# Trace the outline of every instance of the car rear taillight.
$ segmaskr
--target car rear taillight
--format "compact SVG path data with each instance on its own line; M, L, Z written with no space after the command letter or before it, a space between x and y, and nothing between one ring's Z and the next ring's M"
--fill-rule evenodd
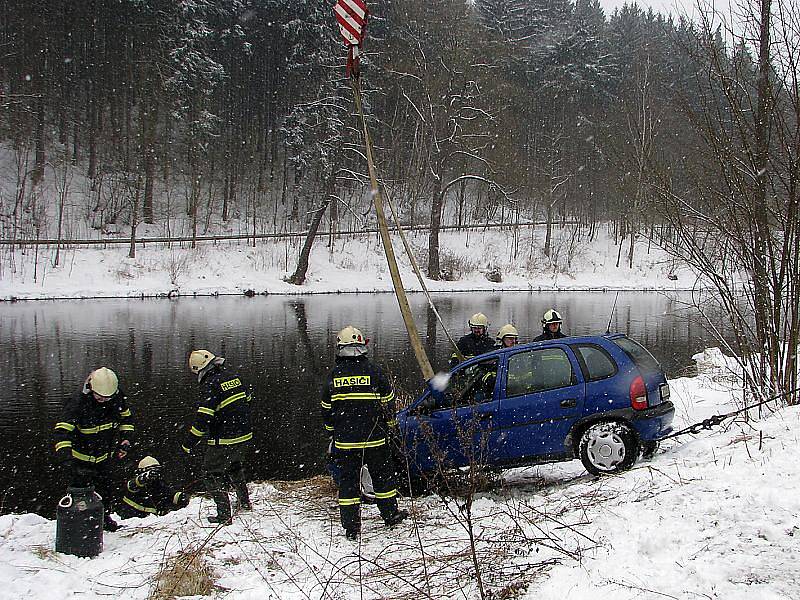
M635 410L643 410L648 408L647 395L646 387L643 379L641 376L637 376L630 385L629 396L630 394L631 407Z

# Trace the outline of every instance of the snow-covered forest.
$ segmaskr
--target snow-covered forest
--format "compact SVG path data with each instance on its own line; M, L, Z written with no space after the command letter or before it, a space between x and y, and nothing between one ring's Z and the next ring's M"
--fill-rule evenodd
M78 239L143 223L161 224L160 235L195 236L214 231L213 224L236 220L238 233L298 231L328 202L326 220L332 229L359 229L370 220L361 142L343 66L345 56L328 1L242 0L112 0L87 3L4 0L0 39L3 175L0 193L0 234L3 239ZM469 223L561 220L582 225L590 235L597 223L610 220L630 262L637 238L675 239L667 198L711 199L725 179L714 153L716 138L708 128L735 126L725 134L738 144L738 110L756 83L758 50L741 35L727 35L717 21L692 22L628 6L606 16L596 0L459 0L372 2L362 79L382 181L408 224L433 225L426 259L429 277L439 278L438 226ZM782 102L791 100L792 89L776 89Z

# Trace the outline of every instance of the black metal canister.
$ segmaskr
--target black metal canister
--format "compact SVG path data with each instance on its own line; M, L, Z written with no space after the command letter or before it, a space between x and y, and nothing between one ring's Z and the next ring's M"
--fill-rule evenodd
M82 488L69 487L67 494L59 502L57 512L55 550L62 553L85 557L97 556L103 550L103 530L104 508L101 497L95 491L93 486Z

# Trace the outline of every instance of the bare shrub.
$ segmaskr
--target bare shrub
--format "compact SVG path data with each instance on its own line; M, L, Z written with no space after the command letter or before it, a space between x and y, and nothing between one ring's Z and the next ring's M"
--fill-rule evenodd
M188 273L190 264L190 255L173 251L165 259L165 268L169 275L171 284L177 286L180 279Z
M479 268L478 262L445 248L440 248L439 253L439 257L440 279L446 281L456 281L475 271ZM428 251L427 247L421 247L413 246L416 261L419 265L428 263Z
M502 282L503 276L501 268L497 266L492 266L490 265L485 273L486 279L491 282L498 283Z
M550 261L543 253L540 249L536 248L531 251L525 263L525 270L529 273L542 273L550 269Z
M441 279L449 281L456 281L461 279L478 268L477 263L466 256L459 255L452 251L445 249L440 249L440 265Z
M131 280L137 276L131 272L131 266L127 264L123 264L122 266L117 269L115 274L118 281Z

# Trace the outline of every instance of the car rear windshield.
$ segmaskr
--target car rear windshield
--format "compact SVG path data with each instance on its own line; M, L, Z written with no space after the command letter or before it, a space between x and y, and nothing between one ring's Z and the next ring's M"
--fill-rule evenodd
M626 337L622 337L611 340L618 346L632 359L639 369L645 372L661 372L661 367L654 357L642 346L636 342Z

